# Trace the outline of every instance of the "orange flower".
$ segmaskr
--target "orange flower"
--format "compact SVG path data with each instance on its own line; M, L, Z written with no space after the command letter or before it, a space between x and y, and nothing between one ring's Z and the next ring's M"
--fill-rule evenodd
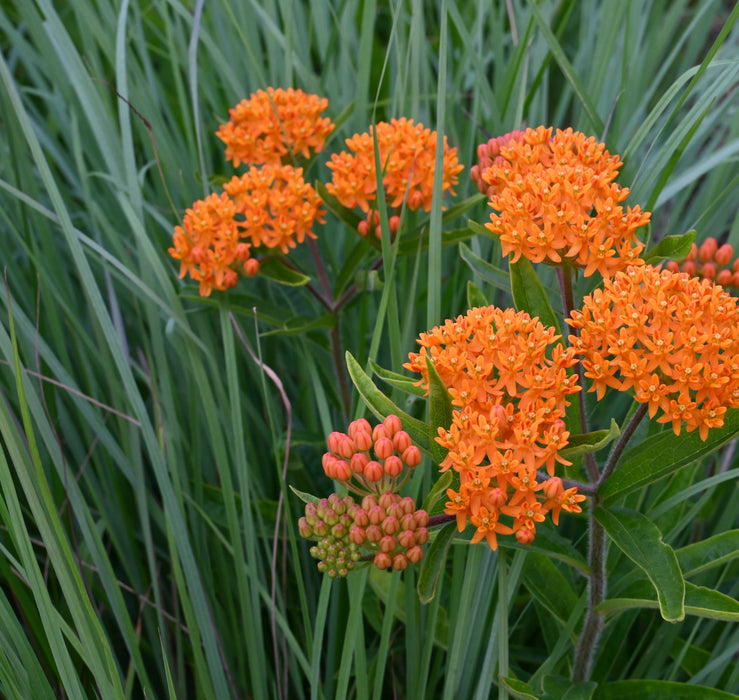
M636 229L648 223L650 214L637 207L624 209L621 205L630 191L613 182L622 164L617 155L610 155L603 144L571 129L559 130L552 136L552 128L539 127L497 138L491 148L490 141L482 147L481 163L475 175L478 186L490 196L491 222L485 227L499 237L504 255L512 255L513 263L523 256L534 262L561 263L563 259L584 269L585 277L597 272L607 276L632 264L638 264L644 246L635 236Z
M236 205L237 214L244 216L239 225L243 235L248 237L254 246L262 245L268 248L280 248L284 253L304 241L305 237L317 238L311 231L315 221L324 222L324 213L320 208L321 201L311 185L303 181L302 170L288 165L278 166L266 165L261 168L252 168L245 174L234 178L224 185L224 189L233 199Z
M394 208L400 207L404 200L412 211L423 207L427 212L431 209L437 134L406 118L378 123L376 127L379 157L383 173L383 185L389 205ZM333 172L332 182L327 184L327 190L347 208L361 207L364 212L369 212L371 204L376 198L377 186L373 138L374 128L370 127L368 132L357 134L345 141L350 153L333 154L327 165ZM464 167L457 162L457 149L448 147L445 138L444 147L443 178L443 191L451 190L458 180L457 175Z
M665 265L666 269L675 272L685 272L692 276L700 277L713 280L724 287L739 288L739 258L734 259L734 249L728 242L720 246L715 238L707 237L699 248L694 242L688 256L680 262L668 261Z
M319 115L328 107L328 100L293 88L284 89L268 87L266 92L261 89L229 110L230 121L220 126L216 134L226 145L225 157L237 167L242 161L248 165L279 164L286 158L292 159L298 156L309 158L312 152L321 152L327 137L335 127L331 120Z
M633 388L636 400L649 406L650 418L660 412L657 422L671 422L674 432L679 436L683 423L689 432L698 429L702 439L706 439L710 428L722 426L725 409L739 407L739 313L736 300L712 282L649 266L640 266L618 273L600 289L584 299L582 310L572 312L567 322L574 328L580 329L580 336L570 336L570 341L582 359L585 375L594 381L590 389L602 396L608 386L625 392Z
M477 529L473 543L485 538L493 549L497 546L495 535L527 528L526 541L533 541L535 525L551 507L537 501L544 484L537 481L537 469L545 469L553 477L556 462L568 463L557 453L567 445L569 436L563 420L569 395L580 391L575 374L567 371L576 361L573 349L562 346L554 328L547 328L524 312L491 307L476 308L420 336L420 353L411 353L405 367L422 375L420 383L428 388L426 357L430 358L441 379L448 388L455 410L448 430L440 427L437 442L449 451L440 466L442 471L452 468L460 474L459 491L449 489L445 512L456 517L459 530L463 531L469 518ZM518 517L520 502L526 500L535 516ZM497 523L498 512L514 517L512 526Z
M320 200L311 186L303 181L301 169L288 166L265 166L260 169L252 168L243 176L234 178L224 186L225 193L212 194L186 211L182 226L175 226L172 247L168 251L172 257L181 261L180 278L187 274L200 283L199 291L202 296L209 296L213 289L224 290L236 285L240 273L251 277L259 271L259 262L252 255L254 247L279 248L284 254L308 237L316 238L311 229L315 220L323 222Z

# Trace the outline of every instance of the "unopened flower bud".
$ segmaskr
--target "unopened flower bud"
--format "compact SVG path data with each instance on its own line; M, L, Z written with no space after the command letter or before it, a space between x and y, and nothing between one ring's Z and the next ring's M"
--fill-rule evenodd
M414 546L416 543L415 533L411 530L403 530L397 535L398 542L402 548L406 549L406 550Z
M327 442L330 451L336 454L340 453L339 452L339 445L343 434L337 431L333 431L328 435Z
M397 545L397 541L396 538L390 535L384 535L380 540L378 545L381 551L386 552L391 552L395 550Z
M381 527L384 532L389 535L394 535L400 529L400 524L397 518L391 516L387 516L383 521Z
M378 501L374 495L366 495L362 501L361 506L365 511L370 512L371 508L378 505Z
M339 441L337 453L343 458L349 460L354 453L354 444L352 440L346 435L342 435Z
M414 500L410 497L406 496L400 500L399 504L404 514L408 513L412 513L416 510L416 506Z
M354 512L353 517L354 524L361 527L365 527L370 523L367 511L363 508L359 508Z
M338 523L338 515L331 507L326 507L323 513L323 520L328 526L332 526Z
M396 451L401 454L409 447L412 445L411 439L408 433L403 430L398 430L394 435L392 439L393 446Z
M402 453L402 459L405 464L411 469L412 469L419 465L421 461L421 453L418 447L411 445L405 449Z
M357 545L361 545L365 543L366 537L366 533L363 527L355 526L351 528L349 533L349 537L352 542Z
M714 259L717 264L723 267L729 264L733 257L733 248L730 244L726 243L719 247L714 255Z
M378 459L386 459L393 455L394 448L392 440L386 437L380 437L374 444L374 453Z
M387 437L384 426L383 424L378 424L373 428L372 435L373 441L375 442L381 437Z
M407 559L412 563L418 563L422 559L423 555L423 549L419 546L414 546L409 549L406 553Z
M307 539L312 537L313 531L307 520L305 517L301 517L298 523L300 536Z
M352 439L356 438L357 434L363 432L371 434L371 426L367 420L363 418L352 421L349 426L347 433Z
M712 259L718 248L718 244L715 238L709 237L701 244L698 250L698 258L703 262L708 262Z
M317 520L313 525L313 530L315 535L319 537L324 537L328 534L329 528L325 522L321 520Z
M404 554L400 553L394 556L392 562L393 569L397 571L401 571L408 567L408 559Z
M366 466L369 461L369 457L365 454L361 452L357 452L352 456L350 464L351 470L355 473L359 474L363 474Z
M381 528L377 525L372 524L366 527L365 531L366 535L366 539L370 542L379 542L383 535Z
M369 428L366 430L357 431L353 439L355 448L357 451L364 452L368 451L372 446L373 442L372 438L372 434Z
M343 539L347 534L347 530L346 526L339 522L336 522L331 529L331 534L338 539Z
M399 457L393 454L392 454L386 458L384 462L384 470L387 475L393 478L400 476L402 474L404 467L403 463Z
M387 437L392 438L398 431L402 429L402 425L400 420L397 415L391 414L386 417L383 423Z
M557 499L564 492L562 481L559 477L552 477L543 483L543 492L547 499Z
M250 258L245 261L244 266L244 271L246 276L251 277L255 276L259 273L260 267L260 262L254 258Z
M378 552L374 558L374 565L378 568L382 570L389 569L392 565L392 559L388 553L382 552Z
M381 508L382 508L386 511L392 504L396 503L400 499L396 495L389 491L382 493L378 501Z
M365 465L364 470L364 474L365 478L372 482L376 482L380 481L383 477L384 471L381 464L375 460L371 460Z
M386 516L386 511L380 506L378 505L371 508L368 513L369 522L375 525L379 525L383 521Z
M415 512L414 516L415 522L417 527L427 527L429 521L429 517L427 511L420 509Z
M420 527L416 529L415 534L416 543L420 545L424 544L428 541L429 533L427 527Z
M523 545L527 545L532 543L535 538L535 528L521 528L516 531L516 537L519 543Z

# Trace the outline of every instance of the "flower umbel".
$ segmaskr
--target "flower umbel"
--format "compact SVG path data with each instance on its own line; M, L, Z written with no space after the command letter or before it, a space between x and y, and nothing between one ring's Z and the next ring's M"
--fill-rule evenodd
M423 209L430 212L434 177L437 134L406 118L377 123L376 130L384 191L390 207L399 208L405 200L411 210ZM368 212L377 195L377 185L373 134L375 129L371 126L368 132L357 134L345 141L350 153L333 154L327 165L333 172L332 182L327 184L327 190L347 208L361 207L364 212ZM457 176L464 167L457 161L457 150L448 146L445 138L444 145L443 178L443 191L451 190L458 180Z
M230 121L220 126L216 134L226 145L225 157L238 167L241 162L251 165L284 163L287 158L290 162L297 157L309 158L313 154L321 151L327 137L335 127L329 118L319 116L328 107L328 100L293 88L284 89L268 87L266 91L261 89L229 110Z
M224 290L235 286L241 273L251 277L259 271L259 261L253 257L255 248L280 249L283 253L303 242L306 236L316 238L311 229L315 221L323 222L323 212L320 208L321 201L311 186L303 181L302 169L289 166L266 166L252 169L240 177L235 177L224 186L225 193L212 194L186 211L182 226L175 226L172 248L168 251L172 257L181 261L179 277L183 277L187 274L200 283L199 291L202 296L209 296L213 289Z
M487 143L476 175L479 188L486 186L493 214L487 228L500 238L503 254L512 256L513 263L522 256L534 262L561 264L564 260L584 269L585 277L599 271L605 277L640 261L639 255L645 246L635 237L636 229L648 223L651 214L641 211L640 206L623 208L621 204L630 192L614 182L622 163L617 155L612 155L594 138L569 129L552 134L552 128L539 127L499 138L492 149Z
M592 382L591 389L601 398L609 386L625 392L634 389L636 400L649 406L650 418L659 413L658 422L671 422L675 434L679 435L684 424L689 432L698 429L702 439L706 439L710 428L723 426L726 409L739 407L739 312L736 299L709 280L703 280L681 273L641 265L616 274L612 280L606 280L603 289L585 297L582 310L572 312L568 323L579 331L579 336L570 336L570 341L581 356L585 374Z
M524 540L533 541L535 525L554 504L548 499L539 504L542 490L552 479L539 483L537 470L545 469L552 478L556 462L567 463L558 453L569 442L564 420L569 395L580 391L576 376L567 370L576 362L573 350L560 344L554 328L548 328L524 312L490 307L476 308L420 336L420 353L411 353L405 367L422 375L421 384L428 387L427 356L448 389L456 410L448 431L440 427L436 441L449 452L440 465L443 472L452 467L460 476L459 490L449 489L445 513L456 516L459 531L464 530L468 517L477 529L473 541L485 539L494 550L497 546L496 534L510 534L525 529ZM501 514L514 517L510 525L498 521ZM527 515L534 509L537 515Z

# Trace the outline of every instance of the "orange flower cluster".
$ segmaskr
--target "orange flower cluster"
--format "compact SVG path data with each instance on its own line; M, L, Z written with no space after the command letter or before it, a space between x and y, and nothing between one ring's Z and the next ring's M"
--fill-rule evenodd
M336 128L330 119L319 116L328 106L328 99L305 93L298 89L275 89L270 87L265 91L261 89L229 110L230 121L220 126L216 134L226 145L226 159L231 160L236 168L242 162L251 165L266 164L279 164L286 158L293 158L299 155L308 159L312 152L321 152L327 136Z
M735 259L733 247L727 243L720 246L715 238L709 237L699 247L694 243L686 259L680 262L668 261L664 267L673 272L684 272L692 276L713 280L725 287L734 287L739 288L739 258Z
M698 429L702 439L706 439L710 428L723 426L726 409L739 407L739 310L735 299L710 281L648 266L630 268L604 283L604 288L585 298L582 310L572 312L568 324L580 331L579 336L570 336L570 342L581 356L585 374L592 382L591 391L596 391L600 400L608 387L624 391L634 390L637 401L648 404L651 418L659 411L658 423L670 423L678 436L684 423L689 432Z
M347 489L362 494L381 494L387 491L396 491L404 484L411 472L421 461L420 451L412 442L397 416L389 415L383 422L372 428L366 419L355 420L350 424L346 434L336 431L327 436L329 451L323 455L322 464L327 476L343 483Z
M541 522L550 509L556 519L561 509L579 512L578 502L584 499L573 490L560 490L552 480L538 482L537 470L544 467L552 478L556 462L567 463L558 453L569 442L563 419L569 395L580 391L576 376L567 370L576 363L574 351L558 342L560 336L524 312L490 306L473 310L419 336L420 353L411 353L405 367L422 375L421 384L428 387L427 356L448 389L454 406L458 407L448 430L440 428L436 441L449 452L440 466L443 471L452 468L460 474L460 491L449 490L445 513L456 515L459 531L465 529L468 517L477 529L472 542L477 542L484 537L494 550L497 546L496 534L515 534L521 543L533 541L536 522ZM498 522L501 515L513 517L511 526Z
M437 134L406 118L377 123L376 132L385 193L390 207L399 208L405 201L412 211L421 208L430 211L434 178ZM327 190L347 208L361 207L364 212L369 212L371 203L376 199L377 187L373 135L375 129L371 127L369 131L346 139L346 145L352 153L333 154L327 165L333 172L332 182L327 184ZM454 193L452 189L458 182L457 176L464 167L457 161L457 149L448 147L445 138L443 169L443 191Z
M512 140L524 141L525 132L520 130L515 130L501 136L493 137L486 142L481 144L477 147L478 163L470 168L470 177L475 183L482 194L487 194L489 197L495 194L496 188L488 185L482 179L482 173L496 163L500 164L505 160L500 154L501 147L508 146Z
M225 193L211 195L186 211L182 226L175 226L172 248L167 252L181 262L179 277L184 277L187 273L200 284L199 291L202 296L208 296L213 289L224 290L236 285L240 272L252 277L259 271L259 262L252 255L252 247L279 248L284 252L302 242L306 236L316 238L311 229L315 220L323 222L320 200L311 186L303 181L301 168L269 165L259 169L253 168L240 177L235 177L224 186Z
M511 136L504 145L496 144L491 152L498 151L490 166L478 172L487 189L493 214L486 228L500 238L503 254L512 256L513 263L523 256L534 262L562 263L563 259L584 269L585 277L599 271L605 277L640 261L639 255L645 246L635 237L636 229L648 223L651 215L637 207L624 209L621 205L630 191L613 182L622 164L617 155L610 155L603 144L570 129L552 134L552 128L539 127Z

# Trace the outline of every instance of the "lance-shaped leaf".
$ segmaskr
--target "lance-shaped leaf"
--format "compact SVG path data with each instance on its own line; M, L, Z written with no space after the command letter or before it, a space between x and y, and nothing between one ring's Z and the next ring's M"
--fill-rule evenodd
M328 209L331 211L352 230L356 231L359 223L362 219L356 212L343 206L336 197L330 194L323 183L319 181L315 181L314 186L317 193Z
M501 676L500 681L507 691L510 696L519 700L538 700L538 696L536 695L534 690L528 683L514 678Z
M534 268L533 264L527 258L521 257L516 263L509 263L511 288L515 307L518 311L525 311L532 317L538 317L543 325L553 327L557 330L557 334L561 334L559 322L549 300L549 296Z
M370 358L369 365L375 375L392 386L406 393L421 397L427 396L427 391L424 387L417 384L418 380L399 373L393 372L382 367Z
M739 622L739 602L735 599L718 591L686 582L684 610L686 614L701 617L732 622ZM659 601L651 596L634 598L617 598L606 600L597 607L598 611L603 614L630 609L636 609L640 608L655 609L659 608Z
M263 259L260 264L259 273L261 276L283 285L290 286L303 286L309 282L311 278L286 266L282 261L279 256L270 256Z
M739 409L729 409L724 416L724 427L710 429L706 442L702 440L697 430L691 433L684 432L678 437L670 429L644 441L637 447L622 456L615 471L599 488L599 494L605 506L630 493L644 487L713 452L723 445L739 435Z
M682 570L686 578L695 575L715 566L722 566L730 561L739 557L739 529L720 533L699 542L694 543L677 550L676 554Z
M467 286L467 298L468 308L484 307L489 306L489 303L482 291L472 281L468 281Z
M454 472L451 470L446 470L434 484L423 502L423 509L430 515L434 515L439 513L434 512L434 506L446 496L446 490L452 486ZM439 512L443 512L443 505Z
M594 696L595 700L640 700L644 698L651 700L736 700L736 695L708 687L671 681L649 680L626 680L609 683L600 683Z
M427 425L403 411L378 389L372 380L365 372L348 350L345 356L348 370L354 385L366 404L377 417L383 419L392 414L398 415L404 428L419 447L428 452L430 448Z
M662 534L654 523L640 513L631 509L598 507L595 511L595 517L618 547L646 574L656 591L662 617L668 621L678 621L684 619L685 582L674 550L662 540Z
M510 275L505 271L488 263L478 256L466 245L462 243L459 246L459 253L461 258L470 268L475 273L493 286L506 292L510 291ZM474 222L470 222L470 227L473 227Z
M330 314L325 314L314 318L298 316L289 319L278 328L260 333L261 337L276 335L300 335L309 331L317 329L325 329L333 327L336 322L336 317Z
M696 231L692 230L683 234L666 236L660 242L644 255L644 260L650 264L654 265L663 260L671 260L680 261L686 258L690 251L696 237Z
M569 459L573 457L596 451L602 448L618 437L621 431L616 421L612 417L611 422L611 426L609 430L601 430L569 437L567 447L563 449L560 453L564 458Z
M457 528L455 522L450 522L439 530L429 547L424 557L421 571L418 579L417 590L421 603L427 604L434 598L439 576L445 562L449 547L454 537Z
M290 490L303 502L306 504L312 503L317 504L320 499L312 494L298 490L291 485L289 485Z
M426 363L428 372L429 390L429 404L430 420L428 430L431 452L436 464L440 465L446 456L448 451L437 443L438 428L448 429L452 422L453 409L448 389L441 379L431 359L426 355Z

